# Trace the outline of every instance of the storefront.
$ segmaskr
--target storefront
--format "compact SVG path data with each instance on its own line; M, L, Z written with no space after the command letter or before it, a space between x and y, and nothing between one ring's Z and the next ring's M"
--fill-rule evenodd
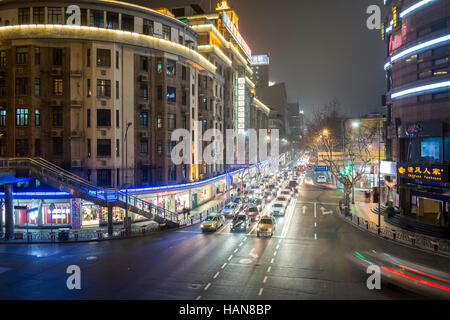
M212 198L211 189L211 185L208 185L198 188L192 190L192 209L194 209L198 206L204 203Z
M424 164L397 163L397 173L401 183L400 192L401 206L404 210L404 213L415 216L420 222L432 225L443 226L449 221L448 203L450 202L449 167L444 165Z
M397 171L396 162L390 161L381 161L381 167L380 172L384 181L384 186L382 187L381 200L384 203L390 203L395 206L399 207L399 198L398 194L396 190L397 182L397 176L396 178Z
M125 209L118 207L113 207L112 210L112 215L113 223L119 223L123 222L125 215ZM108 220L108 211L106 207L102 207L101 214L101 220L100 224L103 225L107 224Z
M93 226L97 225L97 227L100 223L100 208L99 206L92 203L91 203L86 202L81 205L81 226Z

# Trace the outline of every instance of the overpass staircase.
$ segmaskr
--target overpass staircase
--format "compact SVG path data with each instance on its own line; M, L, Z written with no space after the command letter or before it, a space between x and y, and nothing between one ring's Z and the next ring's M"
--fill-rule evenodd
M31 177L38 180L59 190L63 190L74 196L104 207L112 206L127 209L134 213L155 221L168 227L173 228L179 227L177 214L166 209L155 205L119 189L110 189L99 187L80 177L42 158L13 157L15 158L0 158L0 172L5 173L10 173L16 176L22 176Z

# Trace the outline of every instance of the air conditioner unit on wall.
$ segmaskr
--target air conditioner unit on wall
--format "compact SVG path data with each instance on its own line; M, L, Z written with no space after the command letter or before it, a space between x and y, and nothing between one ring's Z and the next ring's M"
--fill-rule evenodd
M144 82L148 82L149 80L147 75L141 75L139 78L140 81Z

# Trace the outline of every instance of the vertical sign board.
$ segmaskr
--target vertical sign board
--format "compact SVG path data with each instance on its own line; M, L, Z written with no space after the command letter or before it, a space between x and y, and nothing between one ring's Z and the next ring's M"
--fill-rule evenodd
M245 99L245 79L244 77L240 77L239 79L238 77L238 134L244 133L245 129Z

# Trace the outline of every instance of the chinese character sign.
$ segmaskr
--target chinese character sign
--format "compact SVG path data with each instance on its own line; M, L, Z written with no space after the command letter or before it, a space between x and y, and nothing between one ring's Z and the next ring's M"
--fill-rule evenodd
M397 163L397 172L399 177L402 178L413 179L420 183L425 184L435 184L448 183L449 179L448 172L448 167L440 165L433 165L413 164Z

